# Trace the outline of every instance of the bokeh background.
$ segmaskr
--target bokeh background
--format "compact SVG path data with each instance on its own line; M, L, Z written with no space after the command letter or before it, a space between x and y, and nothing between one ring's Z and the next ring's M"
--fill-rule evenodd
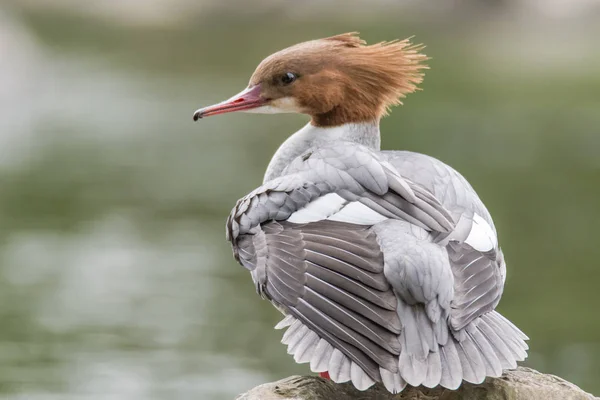
M508 280L499 310L532 337L530 356L525 365L561 376L598 395L600 391L600 49L600 2L596 0L395 1L171 0L2 0L0 7L0 399L228 399L260 383L309 370L294 363L273 328L279 313L256 295L249 274L234 261L224 235L224 221L234 201L258 185L268 161L280 142L306 122L304 116L232 114L192 123L194 109L221 100L244 88L255 66L268 54L296 42L356 30L370 42L415 36L431 58L422 92L412 95L382 123L384 147L424 152L447 162L466 175L493 214L508 263Z

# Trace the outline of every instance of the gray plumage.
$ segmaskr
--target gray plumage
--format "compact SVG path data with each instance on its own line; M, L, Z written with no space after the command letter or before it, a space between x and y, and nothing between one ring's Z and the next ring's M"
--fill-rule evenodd
M236 259L250 271L259 294L273 302L286 316L275 328L287 328L282 340L296 361L310 363L311 371L327 372L336 383L350 381L361 391L380 380L390 392L400 392L407 384L456 389L463 380L479 384L487 376L500 376L503 369L512 368L527 355L526 335L494 310L501 298L506 272L504 257L497 243L496 232L490 215L468 182L456 171L431 157L409 152L382 152L368 145L369 141L345 140L344 131L336 131L331 140L312 140L320 133L306 128L284 144L272 162L263 185L238 201L227 221L227 238L231 241ZM348 132L357 137L359 128L355 125ZM372 134L373 126L367 125L364 134Z

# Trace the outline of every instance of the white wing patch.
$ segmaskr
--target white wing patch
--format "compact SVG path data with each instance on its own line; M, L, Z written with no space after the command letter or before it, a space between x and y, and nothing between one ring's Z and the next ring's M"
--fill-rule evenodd
M295 223L306 223L318 221L326 219L344 207L347 203L347 201L335 193L331 193L318 198L297 211L291 214L287 221Z
M474 214L472 226L468 236L465 241L465 242L475 249L481 252L489 251L497 247L497 238L493 229L482 217L477 214Z
M309 203L299 210L291 214L287 221L295 223L306 223L324 220L329 220L350 223L360 225L373 225L388 219L388 217L382 215L365 205L357 201L350 202L335 193L330 193ZM498 243L496 235L493 228L479 214L474 214L472 226L467 237L464 242L468 244L478 251L485 252L496 248Z
M360 225L372 225L388 219L388 218L378 213L362 203L354 201L349 203L336 213L327 218L329 220L352 223Z
M385 220L388 218L374 211L367 206L359 202L349 202L338 195L334 193L330 193L311 202L304 207L290 215L287 221L295 223L306 223L324 220L330 220L351 223L359 225L372 225Z

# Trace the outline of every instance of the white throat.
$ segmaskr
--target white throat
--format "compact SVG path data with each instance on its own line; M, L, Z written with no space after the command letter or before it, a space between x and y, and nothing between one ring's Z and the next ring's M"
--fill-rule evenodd
M297 157L309 149L338 142L349 141L366 146L375 150L380 150L380 139L379 124L377 120L372 122L346 124L334 127L318 127L309 123L288 138L278 149L268 165L263 182L273 179L281 175L284 169Z

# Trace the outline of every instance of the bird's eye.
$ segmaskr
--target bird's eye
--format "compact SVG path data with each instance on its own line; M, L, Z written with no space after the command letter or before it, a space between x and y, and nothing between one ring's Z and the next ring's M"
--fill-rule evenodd
M284 85L288 85L292 83L297 79L297 75L291 72L286 72L280 77L281 81Z

